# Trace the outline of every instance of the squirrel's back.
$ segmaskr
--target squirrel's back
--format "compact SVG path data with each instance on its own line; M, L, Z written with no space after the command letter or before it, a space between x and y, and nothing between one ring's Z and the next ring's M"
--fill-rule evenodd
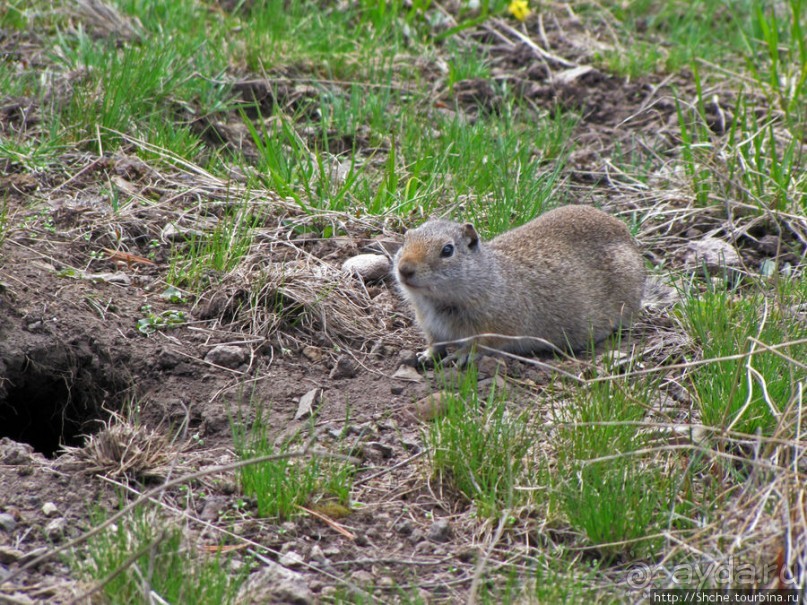
M468 338L480 334L496 334L511 338L483 337L480 344L494 348L519 352L527 352L548 347L541 339L558 348L582 349L593 339L599 341L621 326L627 326L640 310L644 279L643 260L625 225L615 218L592 207L571 205L555 209L486 243L481 242L473 226L445 221L430 221L406 234L405 242L396 259L396 276L402 291L414 308L417 320L431 344Z

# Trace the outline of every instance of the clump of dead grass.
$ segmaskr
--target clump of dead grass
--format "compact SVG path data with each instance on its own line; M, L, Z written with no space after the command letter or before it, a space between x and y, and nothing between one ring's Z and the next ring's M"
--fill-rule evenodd
M64 447L73 468L90 474L141 481L163 481L168 477L171 471L176 469L178 457L188 448L173 441L165 433L131 422L120 415L113 413L100 431L88 437L83 447Z

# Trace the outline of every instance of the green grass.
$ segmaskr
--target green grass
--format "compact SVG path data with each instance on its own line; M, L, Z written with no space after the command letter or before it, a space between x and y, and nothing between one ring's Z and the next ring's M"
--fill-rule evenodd
M600 53L600 59L609 70L634 77L656 72L674 72L691 65L693 61L702 60L723 66L741 67L743 55L753 56L752 64L763 65L766 49L776 48L780 42L803 50L804 39L801 34L805 17L803 0L790 0L776 7L758 0L741 0L734 2L723 0L675 0L668 2L656 0L639 0L628 3L605 2L595 3L580 2L577 8L594 21L608 23L609 35L604 37L613 47Z
M212 230L208 233L195 233L188 236L186 243L173 245L170 263L170 268L166 279L168 283L195 291L200 291L208 287L236 267L249 251L251 246L255 229L261 225L261 216L245 204L241 204L232 209L225 211Z
M363 88L354 85L346 96L327 96L319 110L326 119L307 123L316 136L303 139L294 125L300 121L279 116L261 130L247 123L259 155L257 167L264 184L293 199L304 208L378 214L388 212L426 216L447 202L459 205L469 196L487 200L485 204L468 205L463 214L480 225L484 234L495 234L526 221L557 203L556 189L561 168L569 149L568 136L575 123L574 117L557 112L533 123L525 122L517 105L510 100L500 114L484 114L471 125L454 116L422 107L422 100L404 101L388 88ZM370 144L389 147L384 155L372 154L368 160L356 141L368 124L378 128L377 142L371 135ZM338 156L328 151L334 141L353 141L350 150ZM424 108L432 135L424 138ZM341 163L343 178L333 176Z
M652 452L654 445L644 424L644 420L658 386L655 380L629 380L617 378L578 387L566 411L560 413L557 446L559 471L553 495L557 508L575 529L585 535L589 543L607 560L620 556L640 557L654 553L660 546L659 535L668 528L676 479L661 456L634 453L647 448Z
M106 582L101 592L105 603L117 605L132 605L154 601L157 597L160 602L216 605L234 603L239 588L245 579L245 574L236 572L229 568L227 557L204 555L202 545L190 541L183 529L173 522L159 516L155 511L139 509L135 513L90 539L87 544L73 551L68 558L69 563L81 576L94 583ZM95 515L94 522L100 525L104 515Z
M703 423L709 426L739 433L772 435L786 409L793 405L798 397L798 385L807 378L807 373L790 360L807 359L807 344L784 347L778 351L786 357L765 351L764 347L807 338L807 326L794 314L797 305L807 297L807 281L802 277L795 279L781 279L773 288L756 292L742 292L725 287L710 286L703 294L686 297L681 310L681 317L685 327L701 348L702 358L709 359L759 352L751 357L714 362L692 369L689 379ZM787 422L793 421L785 415Z
M287 519L301 514L301 505L330 511L339 511L338 516L349 512L351 487L355 468L350 462L325 456L311 455L280 457L274 460L246 466L239 470L239 480L242 491L246 496L255 499L259 516L279 520ZM233 419L232 426L236 450L241 460L276 454L288 454L303 447L294 438L276 446L260 413L249 429L238 419Z
M596 199L604 188L586 186L580 195L563 181L581 117L567 110L540 110L525 99L518 78L500 77L502 51L478 25L492 15L504 17L506 2L462 2L445 23L435 3L369 0L337 4L311 0L242 2L231 12L205 0L114 0L113 6L139 20L141 33L129 39L101 36L78 25L81 20L40 0L0 5L0 27L40 47L39 64L21 71L14 57L0 59L2 97L26 96L37 102L37 118L24 133L6 127L0 136L0 161L13 172L44 173L58 183L81 171L74 157L137 153L171 179L170 165L186 159L225 179L234 167L246 174L248 190L265 188L295 201L302 213L340 217L319 222L324 238L336 234L344 216L389 215L391 225L414 224L433 214L474 221L485 236L497 234L575 196ZM648 425L663 382L635 376L573 386L559 394L564 407L546 427L537 412L555 396L554 389L539 389L526 404L500 389L480 398L473 369L446 388L444 415L424 429L430 475L441 479L448 492L473 505L481 528L508 514L505 540L538 535L541 547L494 571L492 562L478 596L481 602L596 600L623 570L613 562L690 561L677 544L722 532L722 516L750 481L742 442L759 438L762 459L773 459L778 440L800 441L805 345L765 348L806 337L798 307L807 297L804 277L779 278L734 288L711 284L679 305L674 318L694 342L689 358L697 361L754 352L754 356L695 365L671 377L692 401L691 415L677 422L707 425L704 439L680 438L674 451L665 424ZM571 2L583 28L612 48L598 51L597 66L608 72L658 83L668 74L679 84L671 142L636 131L636 141L621 137L607 159L648 190L680 192L680 204L717 210L742 231L749 223L791 245L780 214L807 214L807 179L802 148L807 125L807 54L805 1L717 0ZM134 518L90 545L87 571L95 581L107 576L133 552L144 551L130 569L171 602L206 602L186 584L199 584L225 602L233 586L202 578L207 565L168 523L151 516ZM295 516L300 506L349 505L354 467L319 456L296 456L244 468L237 474L241 488L270 522ZM199 294L244 260L264 219L237 202L223 212L202 203L202 212L218 220L206 233L172 245L167 281ZM261 418L251 428L232 426L240 458L297 451L299 441L275 447ZM260 112L233 93L232 83L240 79L263 79L271 91ZM109 586L112 602L138 602L140 586L126 571ZM133 209L106 173L101 191L118 214ZM144 311L143 332L171 327L184 318ZM227 146L210 143L205 129L221 121L237 132ZM51 236L59 223L40 206L26 220ZM186 560L178 586L156 576ZM10 228L7 201L0 199L0 243ZM487 85L479 103L463 95L480 83ZM273 312L296 315L278 293ZM399 594L402 603L421 598L406 585ZM534 37L538 18L522 26ZM299 229L319 229L302 220Z
M439 406L442 412L424 433L432 473L444 481L476 507L477 514L484 518L496 518L504 511L524 504L527 493L514 490L530 471L545 476L530 463L527 455L535 440L524 414L515 414L507 408L507 393L492 387L487 398L483 400L478 394L476 368L472 365L454 382L448 381L441 394Z
M719 199L730 198L762 212L773 210L799 214L807 211L807 181L803 167L804 161L798 137L804 132L805 116L797 117L794 113L782 120L773 109L766 115L760 117L755 105L750 105L744 90L740 90L731 112L725 115L725 132L715 132L715 127L708 124L706 106L702 93L699 70L695 69L694 74L699 93L694 107L685 107L677 102L678 120L681 136L681 150L683 167L690 181L697 204L704 207L712 206Z

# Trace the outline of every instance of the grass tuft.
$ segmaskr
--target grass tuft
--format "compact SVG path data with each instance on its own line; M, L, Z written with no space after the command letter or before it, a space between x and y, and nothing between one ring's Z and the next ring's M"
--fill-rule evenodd
M526 494L515 490L527 472L534 470L528 460L527 454L535 441L524 414L515 415L508 409L506 391L492 387L487 398L482 400L478 393L476 368L472 365L442 392L440 400L441 416L430 425L424 434L432 473L446 482L476 506L478 515L483 518L495 518L504 511L523 504Z
M255 499L259 516L282 520L301 514L301 506L349 511L352 482L355 469L349 462L320 455L311 455L280 457L278 459L242 467L239 471L239 481L244 494ZM282 455L292 453L293 439L276 446L270 439L268 428L260 414L248 430L235 419L232 424L236 451L243 460L275 454Z
M151 510L138 509L128 520L112 526L91 539L81 550L74 550L69 558L71 566L91 581L101 583L105 602L117 605L125 605L149 602L188 603L213 605L235 603L238 590L246 577L244 572L236 573L226 565L226 559L220 555L214 557L201 554L199 546L191 542L181 528ZM103 523L103 515L96 513L93 523Z

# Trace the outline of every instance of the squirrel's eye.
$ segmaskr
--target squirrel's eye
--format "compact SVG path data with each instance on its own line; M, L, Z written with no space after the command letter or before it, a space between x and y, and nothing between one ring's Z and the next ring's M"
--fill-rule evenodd
M440 254L442 258L447 258L452 256L454 252L454 246L451 244L446 244L442 249Z

